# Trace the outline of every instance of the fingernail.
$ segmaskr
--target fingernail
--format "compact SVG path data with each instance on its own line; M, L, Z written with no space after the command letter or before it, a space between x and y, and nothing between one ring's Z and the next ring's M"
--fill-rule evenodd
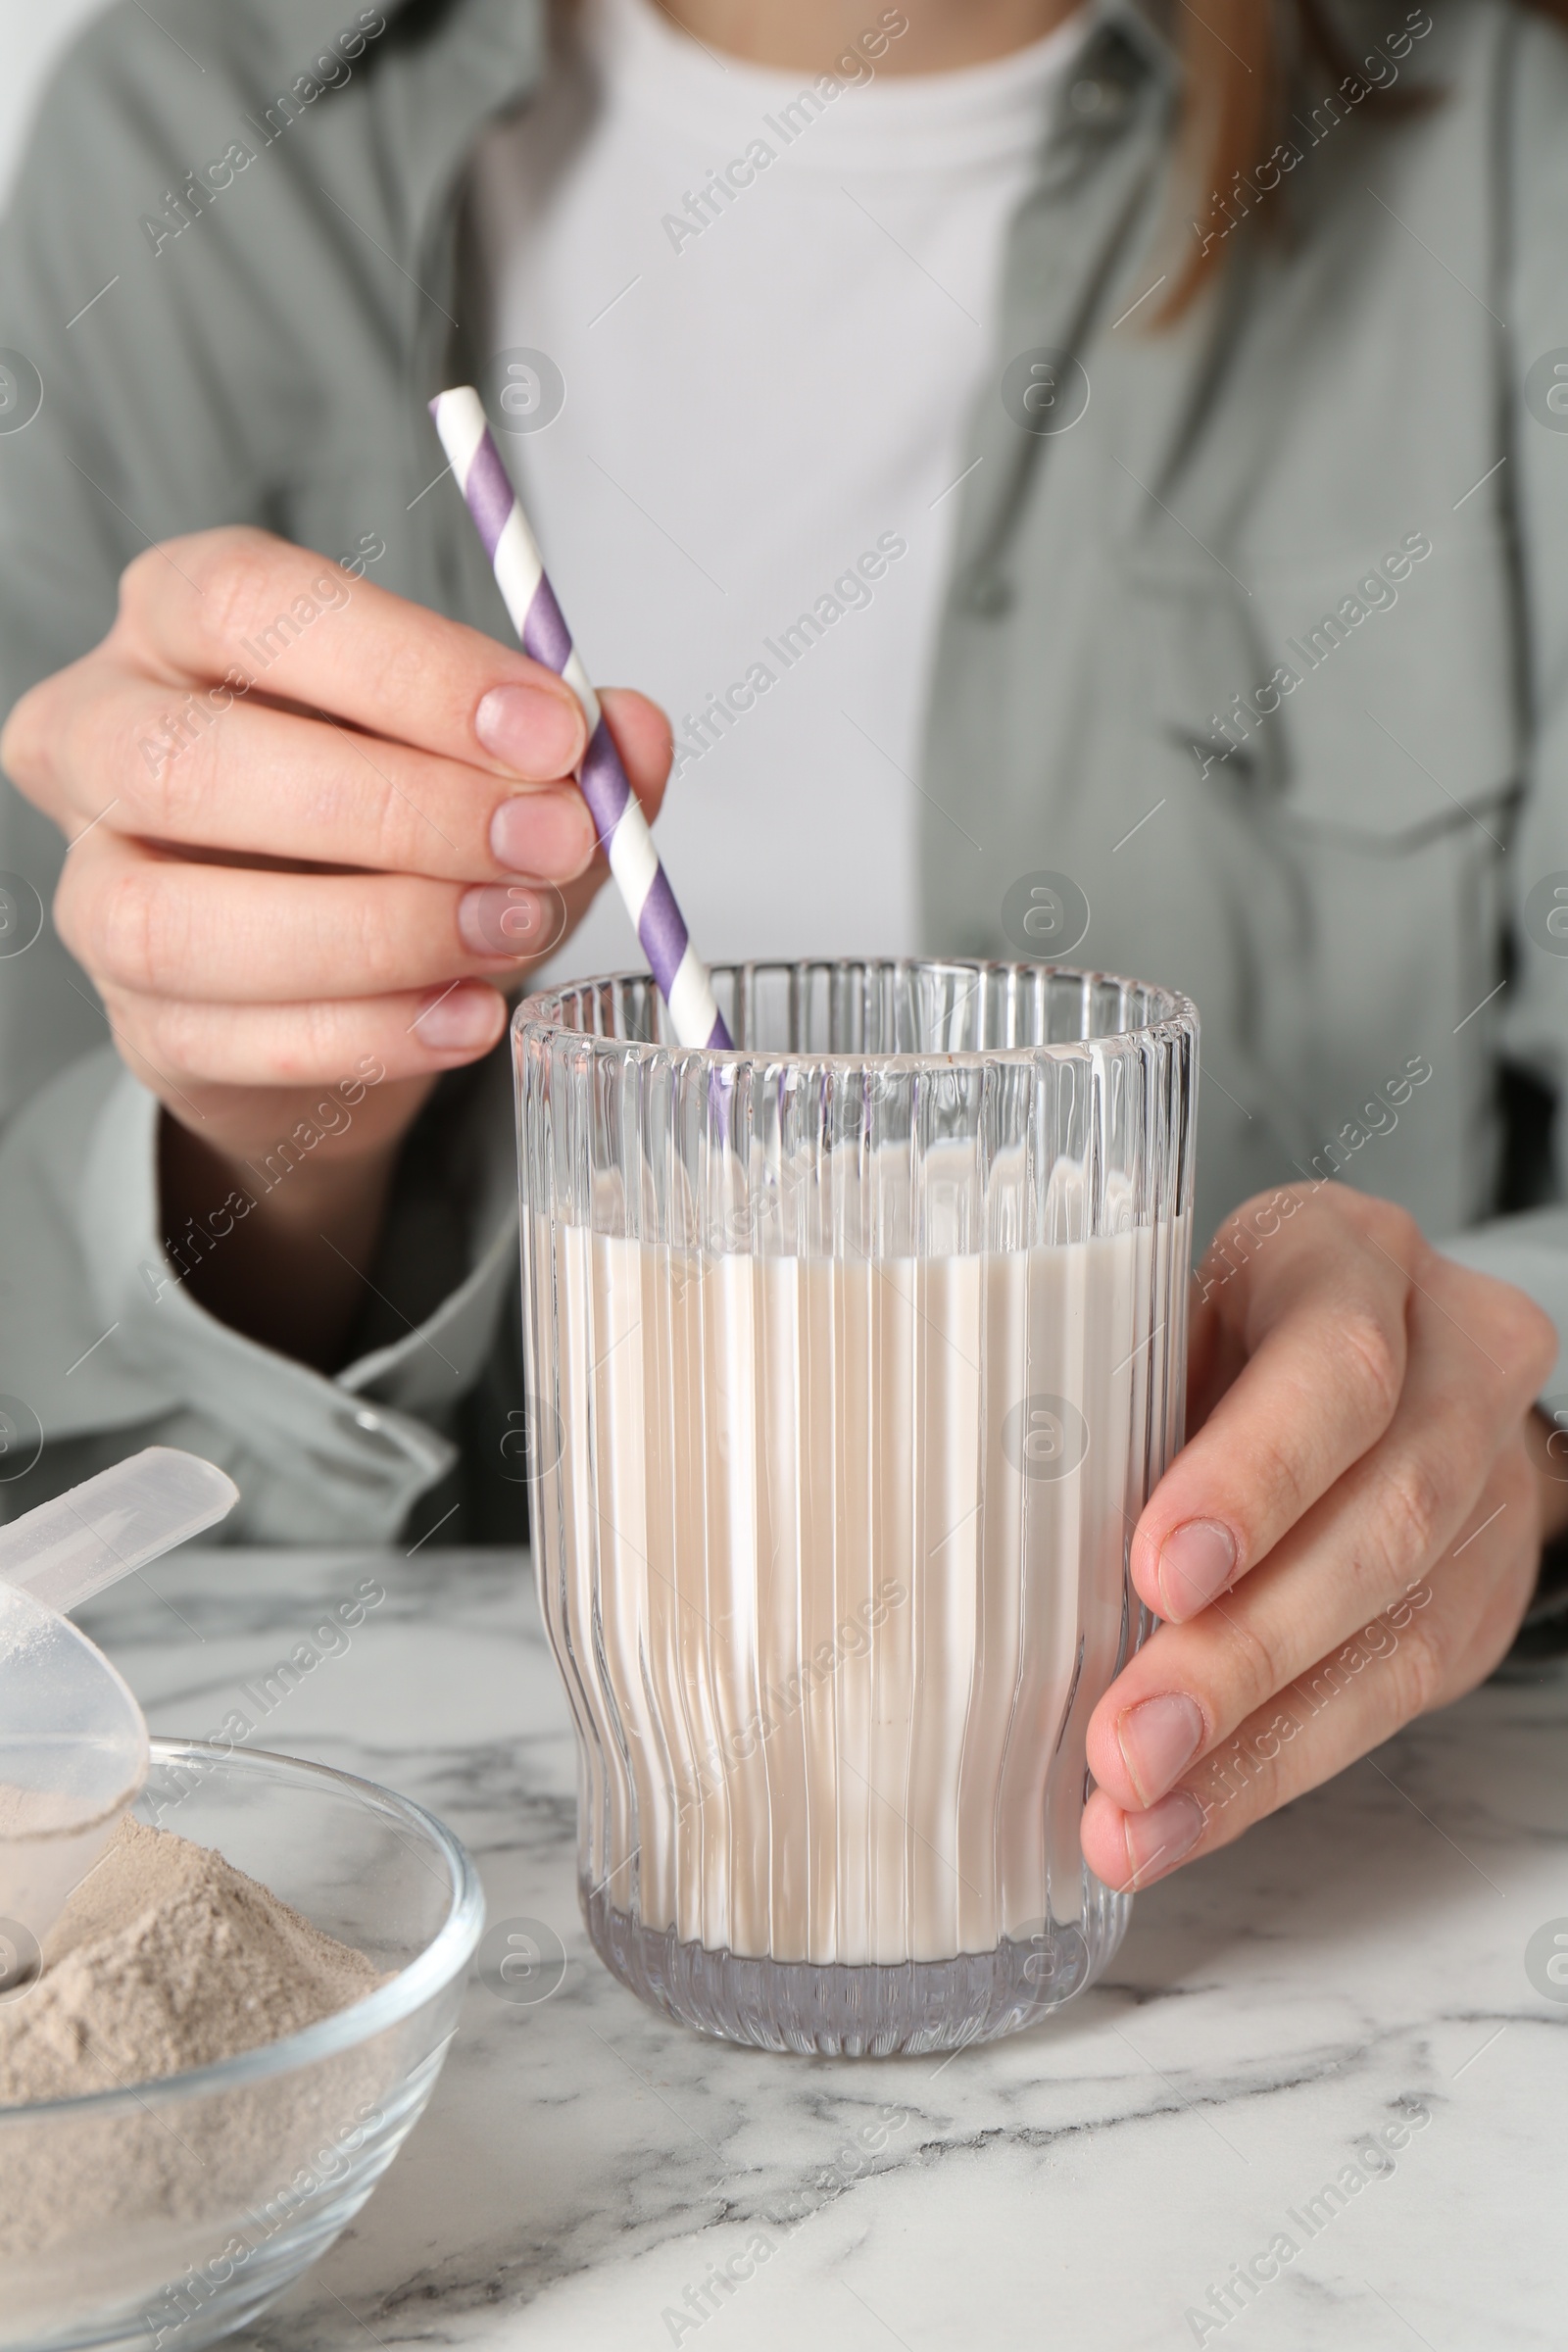
M1191 1791L1178 1789L1145 1812L1124 1815L1123 1830L1129 1868L1128 1886L1143 1886L1174 1867L1191 1850L1202 1832L1204 1821L1202 1805Z
M477 983L459 983L456 987L434 992L410 1026L412 1030L428 1048L440 1052L470 1052L489 1046L498 1037L505 1022L505 1004L495 990Z
M565 694L522 685L494 688L483 697L474 715L475 734L487 751L520 776L543 782L569 773L583 753L585 728L580 710Z
M558 894L551 890L535 891L522 884L474 886L466 891L458 906L458 928L465 945L475 955L530 958L545 954L564 928L564 913Z
M1164 1694L1139 1703L1122 1714L1116 1725L1117 1737L1130 1779L1143 1805L1150 1806L1169 1788L1197 1753L1204 1734L1203 1719L1195 1701L1184 1693Z
M1230 1586L1237 1566L1237 1547L1230 1530L1220 1523L1201 1520L1180 1526L1167 1538L1159 1555L1158 1578L1162 1618L1179 1623L1198 1613Z
M571 789L511 796L495 810L490 829L490 848L498 863L514 871L548 880L564 881L578 876L592 859L597 842L593 819L579 792Z

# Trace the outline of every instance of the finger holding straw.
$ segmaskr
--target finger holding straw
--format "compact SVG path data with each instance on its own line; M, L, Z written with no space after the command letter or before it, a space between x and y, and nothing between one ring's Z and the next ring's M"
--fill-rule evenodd
M590 734L578 781L680 1045L729 1051L732 1041L716 1005L709 971L693 946L642 812L542 564L535 539L488 427L477 391L466 385L446 391L430 403L430 414L490 561L505 602L525 653L563 677L580 700Z

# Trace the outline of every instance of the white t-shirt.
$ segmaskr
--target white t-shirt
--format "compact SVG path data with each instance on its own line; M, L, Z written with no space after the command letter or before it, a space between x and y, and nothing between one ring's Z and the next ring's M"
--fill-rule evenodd
M1003 231L1035 170L1051 88L1081 37L1075 21L1005 60L956 72L903 77L885 72L901 11L833 77L764 70L710 52L643 0L583 0L583 55L558 65L533 110L488 133L477 160L476 218L489 294L489 349L547 355L564 385L527 359L512 378L521 430L503 441L567 620L595 683L635 684L666 709L677 733L676 769L658 830L661 851L695 943L707 958L919 952L915 848L922 710L972 402L989 393ZM638 957L624 911L610 889L551 967L558 976L624 966ZM959 808L947 829L955 858L976 856Z

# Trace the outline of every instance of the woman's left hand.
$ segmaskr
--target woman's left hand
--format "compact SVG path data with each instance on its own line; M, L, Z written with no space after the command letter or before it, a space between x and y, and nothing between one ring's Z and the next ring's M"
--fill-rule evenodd
M1414 1716L1454 1699L1485 1678L1506 1651L1532 1595L1543 1539L1568 1520L1568 1484L1556 1483L1535 1403L1557 1356L1548 1318L1516 1288L1446 1261L1401 1209L1338 1185L1290 1187L1239 1211L1247 1261L1221 1281L1212 1250L1189 1348L1190 1438L1146 1505L1131 1543L1136 1590L1162 1621L1100 1702L1089 1725L1088 1759L1097 1784L1083 1818L1082 1850L1101 1880L1117 1888L1141 1886L1235 1838L1253 1822L1366 1753Z

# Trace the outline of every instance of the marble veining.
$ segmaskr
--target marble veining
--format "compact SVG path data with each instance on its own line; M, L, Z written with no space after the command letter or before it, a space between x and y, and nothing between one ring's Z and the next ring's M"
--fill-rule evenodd
M514 2005L475 1984L431 2110L354 2229L241 2345L296 2352L415 2344L592 2352L698 2344L701 2352L1044 2345L1124 2352L1200 2342L1259 2352L1562 2345L1562 2145L1568 2110L1568 2005L1538 1990L1524 1965L1531 1934L1568 1911L1568 1672L1491 1688L1418 1726L1226 1851L1144 1895L1108 1979L1043 2028L983 2050L886 2063L783 2059L708 2043L642 2008L593 1958L576 1910L571 1733L520 1555L442 1552L189 1552L133 1579L82 1614L165 1733L205 1736L238 1711L252 1742L369 1774L432 1807L464 1837L481 1865L492 1920L530 1920L561 1940L565 1972L547 2000ZM367 1608L345 1641L326 1613L358 1592ZM1233 2280L1247 2262L1271 2275L1245 2293Z

